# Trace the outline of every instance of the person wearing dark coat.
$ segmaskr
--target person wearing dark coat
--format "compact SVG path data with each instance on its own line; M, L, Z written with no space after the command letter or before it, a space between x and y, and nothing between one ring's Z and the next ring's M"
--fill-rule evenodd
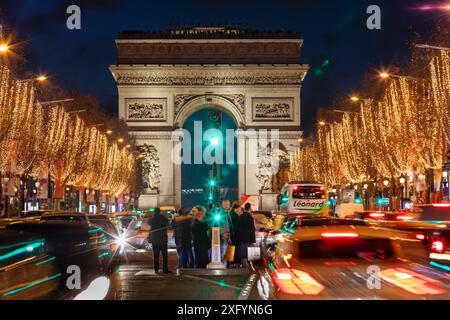
M239 256L243 267L248 267L248 247L252 246L256 242L255 231L254 220L250 213L251 209L251 205L249 203L245 203L244 212L239 216L237 222L236 239L238 244L239 250Z
M191 227L193 243L194 248L195 264L195 268L206 268L209 262L209 256L208 252L210 245L210 240L208 235L209 231L209 227L208 222L204 221L205 215L205 209L200 207L196 212L195 219Z
M150 227L148 242L152 244L153 258L153 262L155 274L159 272L159 258L161 253L163 260L163 273L170 273L168 266L168 240L167 229L169 225L169 220L165 216L161 214L159 208L157 208L153 217L150 218L148 223Z
M178 216L176 216L172 222L174 233L175 242L179 259L179 268L194 268L194 258L192 250L192 239L191 228L192 218L185 209L180 209Z
M242 213L242 207L238 204L240 203L234 203L230 211L227 216L230 232L230 239L229 244L235 246L234 260L231 264L230 262L230 266L236 267L236 264L240 262L239 253L239 249L237 239L237 223L239 215Z

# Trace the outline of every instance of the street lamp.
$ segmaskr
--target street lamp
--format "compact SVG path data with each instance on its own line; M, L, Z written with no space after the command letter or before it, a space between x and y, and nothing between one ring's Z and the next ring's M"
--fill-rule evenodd
M49 78L45 75L41 75L31 78L26 79L18 80L19 83L30 82L36 81L38 82L42 82L48 79Z
M319 125L324 126L326 124L325 121L319 121Z
M403 177L399 177L401 178L399 180L400 184L404 184L406 181L407 180Z
M110 135L108 134L112 134L113 131L109 129L109 130L106 131L106 134Z
M391 75L389 73L385 72L380 72L379 75L381 78L386 79L390 77Z
M302 144L303 140L302 138L298 138L297 140L300 144L301 142Z
M123 138L119 138L117 141L120 143L123 143L124 141L124 139Z
M389 181L390 180L386 179L383 181L383 184L386 188L389 184Z
M10 47L7 43L1 43L0 46L0 53L3 53L1 54L8 52Z
M360 100L361 99L357 96L351 96L350 99L351 101L356 102Z

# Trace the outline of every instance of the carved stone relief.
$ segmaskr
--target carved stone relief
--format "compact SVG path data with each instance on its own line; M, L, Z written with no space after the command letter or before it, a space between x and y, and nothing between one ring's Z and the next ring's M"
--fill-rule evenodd
M293 121L293 110L294 98L252 98L253 114L253 120L266 121Z
M133 98L131 99L126 99L127 120L136 121L166 121L167 99L163 98Z
M140 146L140 151L143 156L142 165L141 169L142 175L141 179L144 192L150 192L159 188L161 175L160 168L160 160L158 152L156 148L152 145L143 144L145 145Z

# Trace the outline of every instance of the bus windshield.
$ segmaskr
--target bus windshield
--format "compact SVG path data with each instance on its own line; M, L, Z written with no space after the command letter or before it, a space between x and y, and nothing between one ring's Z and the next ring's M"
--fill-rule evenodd
M294 186L293 189L292 194L292 198L297 199L324 199L325 197L325 191L323 186Z

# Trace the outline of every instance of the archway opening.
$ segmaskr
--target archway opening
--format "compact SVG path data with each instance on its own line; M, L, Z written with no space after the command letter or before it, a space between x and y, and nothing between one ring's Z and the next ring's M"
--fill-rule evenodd
M196 205L208 206L211 203L219 204L222 199L228 199L232 201L238 198L238 175L237 152L237 140L234 134L236 127L235 120L227 113L213 106L208 106L190 115L183 124L183 128L189 132L191 140L190 157L189 163L183 162L181 166L181 200L183 208L191 208ZM199 129L201 126L200 139L194 139L199 136ZM209 154L213 156L214 160L208 159Z

